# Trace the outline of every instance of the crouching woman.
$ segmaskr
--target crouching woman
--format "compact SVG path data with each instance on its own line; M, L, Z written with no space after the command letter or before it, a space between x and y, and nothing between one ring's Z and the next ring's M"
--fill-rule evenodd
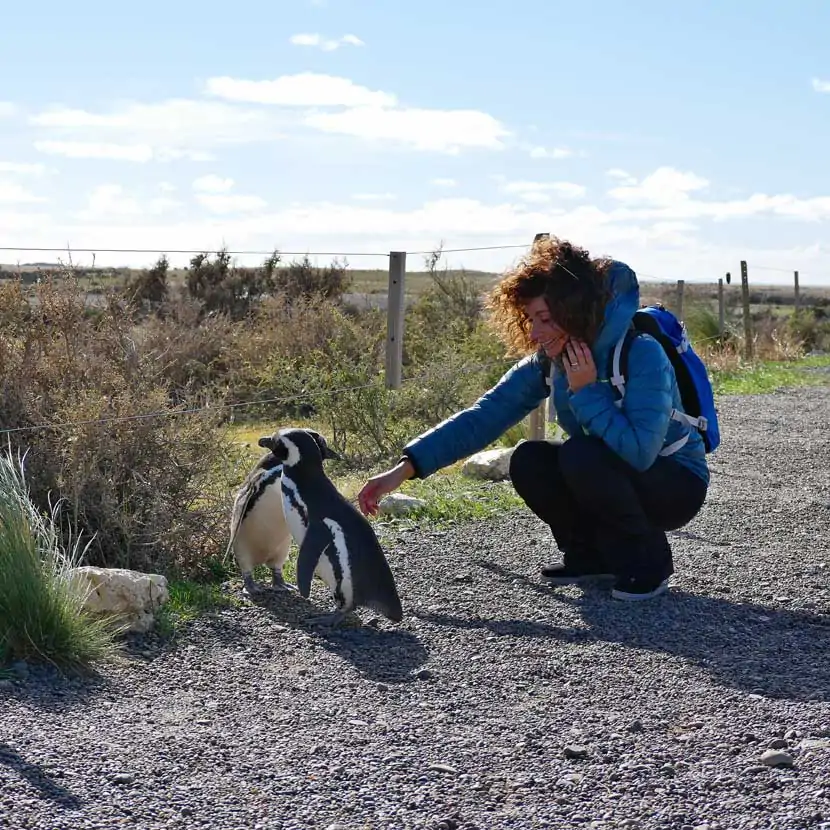
M609 378L612 350L629 327L640 304L637 277L628 266L612 259L592 259L586 251L561 240L542 238L498 284L490 296L491 323L513 353L524 355L494 386L471 405L406 444L400 461L391 469L368 480L358 496L363 513L375 515L379 499L411 478L423 478L489 445L551 395L557 421L567 436L565 440L533 440L520 443L511 456L510 477L517 493L540 519L549 525L563 560L542 569L542 580L559 585L600 578L613 579L612 596L623 600L649 599L664 592L675 567L666 531L682 527L698 514L706 498L710 478L703 441L696 429L671 414L683 409L674 371L661 345L647 334L633 338L629 353L624 397L619 401Z

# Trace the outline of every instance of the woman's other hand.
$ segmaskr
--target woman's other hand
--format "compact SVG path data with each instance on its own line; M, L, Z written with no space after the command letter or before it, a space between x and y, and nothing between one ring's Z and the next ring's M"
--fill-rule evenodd
M566 346L563 361L570 389L574 393L593 383L597 380L597 371L590 348L584 341L571 339Z

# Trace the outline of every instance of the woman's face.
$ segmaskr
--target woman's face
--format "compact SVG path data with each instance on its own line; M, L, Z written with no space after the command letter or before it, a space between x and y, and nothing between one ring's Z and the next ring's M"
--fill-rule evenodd
M530 336L535 343L543 348L548 357L555 359L561 354L570 336L562 327L553 322L551 315L544 297L540 296L528 301L525 306L525 312L531 324Z

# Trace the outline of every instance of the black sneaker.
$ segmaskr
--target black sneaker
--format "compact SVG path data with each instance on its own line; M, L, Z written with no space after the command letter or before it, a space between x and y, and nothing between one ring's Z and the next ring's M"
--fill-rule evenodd
M631 577L618 577L612 589L611 594L612 598L627 601L635 601L652 599L668 591L669 576L660 581L653 579L649 580Z
M601 579L613 579L614 575L597 566L586 563L582 564L571 564L560 563L541 568L541 579L548 584L565 585L574 584Z

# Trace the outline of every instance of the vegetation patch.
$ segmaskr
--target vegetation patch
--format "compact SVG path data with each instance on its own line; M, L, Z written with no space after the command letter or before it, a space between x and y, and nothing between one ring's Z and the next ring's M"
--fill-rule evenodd
M69 672L86 671L95 664L115 658L119 650L116 641L118 630L108 619L95 619L84 610L84 597L71 577L71 569L81 561L83 552L77 542L68 551L64 548L54 522L54 515L45 516L33 505L28 496L22 462L15 463L9 454L0 455L0 662L35 659L47 661Z
M354 498L366 479L395 462L405 442L467 405L497 381L511 363L485 322L482 297L498 275L443 268L438 251L416 273L408 272L401 389L389 390L385 384L386 312L375 302L389 284L386 271L355 271L339 261L318 268L306 258L287 263L277 250L254 268L239 268L226 251L196 255L186 269L171 269L165 256L147 269L56 268L0 275L0 424L12 456L25 454L28 507L14 499L0 554L0 568L21 587L22 599L5 594L2 601L29 608L29 598L51 596L42 585L62 585L39 534L54 533L46 549L74 551L83 563L165 574L172 592L167 618L182 623L234 601L220 585L239 576L226 555L231 507L235 493L261 452L256 439L281 427L310 426L322 432L344 458L326 465L332 478L348 498ZM753 288L751 299L752 356L747 356L739 287L728 285L721 329L716 286L686 284L683 315L695 348L707 363L718 395L769 391L785 386L827 382L828 357L807 355L830 350L830 292L803 288L798 312L784 289ZM440 524L495 515L520 503L508 483L483 482L460 475L460 463L423 481L406 482L401 491L427 502L413 520ZM84 621L64 644L26 645L8 626L0 644L7 654L64 651L71 661L111 650L105 635ZM643 283L642 300L675 307L674 285ZM526 422L509 430L496 444L510 447L529 433ZM41 599L41 613L65 621L64 614ZM386 517L375 520L379 530L395 525ZM50 517L46 526L37 525L33 515Z

